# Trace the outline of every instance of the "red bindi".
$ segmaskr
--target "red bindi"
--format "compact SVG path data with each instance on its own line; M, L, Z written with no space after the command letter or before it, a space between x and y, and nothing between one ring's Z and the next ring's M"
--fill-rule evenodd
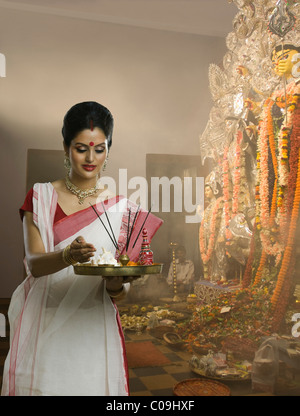
M94 146L94 142L91 141L89 144L89 146Z

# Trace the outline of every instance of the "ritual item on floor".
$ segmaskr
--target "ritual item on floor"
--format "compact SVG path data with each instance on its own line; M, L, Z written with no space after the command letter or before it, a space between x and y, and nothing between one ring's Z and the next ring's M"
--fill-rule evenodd
M142 332L147 326L148 324L148 318L144 316L121 314L120 319L121 325L123 329L123 330L134 331Z
M172 325L160 324L151 330L151 334L155 337L159 339L163 339L165 333L170 333L175 332L175 327Z
M233 357L237 359L245 359L253 361L256 352L258 347L257 343L248 338L243 338L236 336L228 336L221 342L222 346L222 352L226 353L230 352Z
M197 304L198 299L196 294L189 294L187 297L187 303L192 304Z
M171 242L170 245L172 249L172 256L173 274L173 289L174 295L173 300L174 302L178 302L181 300L179 296L177 294L177 284L176 265L176 261L175 250L178 245L177 243Z
M226 285L219 285L216 283L209 282L204 280L202 280L198 282L197 281L194 287L195 294L197 295L198 300L206 304L210 304L218 299L220 295L226 294L236 290L239 288L239 284L233 285L235 284L224 286Z
M200 356L207 355L210 351L215 352L219 349L218 348L217 345L211 342L202 340L201 342L201 339L197 339L193 342L192 347L192 349L195 354Z
M211 351L206 355L200 357L193 355L189 362L190 369L195 373L201 376L216 380L237 381L245 381L250 380L251 376L250 369L251 371L251 363L245 360L243 361L234 361L228 360L226 354L219 352L215 353Z
M141 246L141 250L139 256L139 264L142 265L152 265L153 263L153 252L150 247L149 241L148 240L148 236L147 229L144 228L142 233L143 235L143 241Z
M120 319L123 330L133 331L137 331L142 332L146 328L156 334L160 338L162 338L165 332L173 332L177 321L181 320L186 316L182 313L180 313L166 309L159 309L151 307L141 306L135 304L128 308L122 311L120 309ZM157 331L154 330L158 327Z
M147 328L148 330L152 330L159 325L158 317L157 316L155 312L151 312L149 315L149 319L148 321Z
M177 333L173 332L168 332L163 334L163 338L164 340L168 345L173 347L177 349L182 349L185 347L185 343L182 339Z
M176 322L175 321L176 319L180 319L182 314L171 311L167 309L162 309L160 310L155 310L152 312L148 312L147 315L149 319L149 322L147 327L153 336L162 340L165 333L171 333L175 331Z
M231 394L230 388L224 384L217 381L202 379L195 378L191 379L184 380L176 384L173 390L174 396L230 396Z
M186 314L179 312L173 311L168 308L164 308L160 309L154 310L154 312L160 321L165 320L171 320L178 321L186 318Z

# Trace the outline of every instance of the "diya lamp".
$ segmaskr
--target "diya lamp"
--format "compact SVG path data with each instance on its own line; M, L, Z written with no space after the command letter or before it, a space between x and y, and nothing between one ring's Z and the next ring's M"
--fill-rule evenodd
M179 302L180 300L179 296L177 294L177 284L176 267L176 263L175 248L179 245L176 243L170 243L170 245L172 248L172 255L173 273L173 288L174 294L173 301L175 302Z

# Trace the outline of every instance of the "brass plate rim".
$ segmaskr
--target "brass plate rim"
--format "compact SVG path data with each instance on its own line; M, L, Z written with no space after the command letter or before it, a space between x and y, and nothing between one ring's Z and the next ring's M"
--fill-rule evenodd
M73 265L74 273L78 275L92 275L109 277L110 276L141 276L149 274L159 274L162 272L163 264L159 263L154 263L153 265L149 265L141 266L140 265L134 266L112 266L100 265L96 266L92 265Z

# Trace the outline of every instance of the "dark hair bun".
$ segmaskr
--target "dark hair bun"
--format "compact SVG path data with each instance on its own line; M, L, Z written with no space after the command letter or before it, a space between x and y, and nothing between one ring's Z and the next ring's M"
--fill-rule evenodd
M108 141L108 148L110 148L112 141L112 137L114 122L111 112L105 107L97 102L90 101L79 103L71 107L64 117L62 132L65 144L69 147L72 140L83 130L97 127L103 131Z

